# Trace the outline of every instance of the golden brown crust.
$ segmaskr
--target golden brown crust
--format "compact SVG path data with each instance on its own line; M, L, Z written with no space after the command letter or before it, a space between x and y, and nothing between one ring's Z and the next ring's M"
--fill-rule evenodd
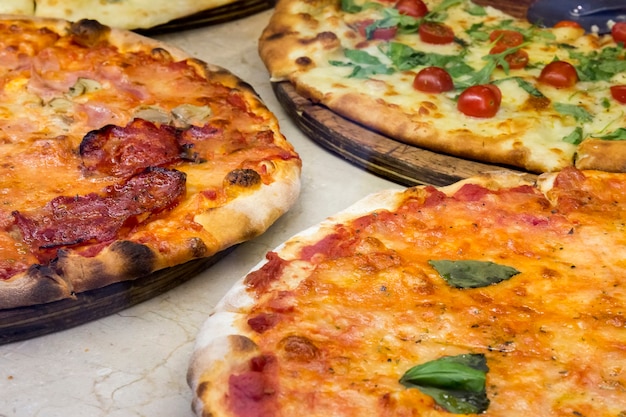
M614 141L588 138L582 142L578 149L575 163L577 168L587 170L601 170L611 172L626 172L626 141Z
M74 293L72 284L66 279L58 274L55 269L46 266L38 265L32 265L26 273L15 276L9 280L5 281L0 281L0 305L2 309L6 309L36 304L41 304L73 297Z
M97 19L102 23L110 26L125 29L146 29L197 13L216 8L234 2L234 0L180 0L175 3L167 0L150 1L146 0L94 2L90 0L66 0L62 1L56 0L31 0L29 7L21 2L10 1L0 7L4 13L24 14L30 16L43 16L74 21L86 18Z
M382 100L376 99L364 94L340 91L335 94L322 94L313 86L306 84L300 84L295 81L297 91L304 96L320 102L345 117L400 141L442 153L458 156L469 159L497 164L507 161L509 166L522 166L532 172L542 172L545 167L532 157L532 150L513 135L503 139L499 137L486 138L476 134L471 129L458 129L442 131L420 118L419 114L408 114L400 108ZM569 159L564 155L559 165L553 169L559 169L569 165ZM523 120L518 120L517 123L525 124ZM519 126L523 129L529 126Z

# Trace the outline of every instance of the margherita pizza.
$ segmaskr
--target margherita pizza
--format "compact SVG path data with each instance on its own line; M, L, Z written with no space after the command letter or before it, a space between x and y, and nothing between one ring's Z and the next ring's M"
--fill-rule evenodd
M120 281L134 279L166 267L209 256L264 232L298 198L301 160L279 130L278 122L250 86L223 68L195 60L179 50L130 32L113 29L88 19L72 23L60 20L0 17L0 309L48 302Z
M0 5L0 13L9 14L19 14L29 16L64 19L74 21L85 19L96 19L101 23L112 27L124 29L148 29L178 19L187 17L203 11L210 10L235 2L236 0L118 0L111 1L84 0L1 0Z
M187 378L195 394L194 408L198 416L245 417L270 416L447 416L453 414L496 416L557 416L620 417L626 415L626 215L626 175L569 168L557 173L542 174L535 184L520 174L492 173L440 188L426 186L379 192L283 244L229 291L200 331Z
M260 38L259 51L273 81L290 81L301 95L326 106L337 113L400 141L438 152L500 165L519 167L532 172L557 171L569 166L618 172L626 170L626 22L613 24L611 34L588 33L574 22L562 22L551 28L539 28L525 20L512 17L492 7L483 7L466 0L279 0L272 18Z

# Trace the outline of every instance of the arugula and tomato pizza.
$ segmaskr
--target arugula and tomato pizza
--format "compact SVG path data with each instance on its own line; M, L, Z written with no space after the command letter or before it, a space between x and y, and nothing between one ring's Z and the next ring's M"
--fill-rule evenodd
M279 130L278 122L249 85L223 68L194 59L182 51L131 32L110 28L92 20L69 21L0 15L0 310L72 297L81 292L148 275L153 271L209 256L261 233L291 206L299 194L301 159Z
M198 416L245 417L276 416L448 416L456 414L496 417L527 416L571 416L618 417L626 414L626 224L626 174L579 170L570 166L557 173L541 174L536 182L527 174L491 173L439 188L424 186L379 192L282 244L226 294L200 331L187 376L194 393L194 408Z
M400 141L438 152L500 165L518 167L535 173L556 171L570 166L619 172L626 170L626 22L615 23L610 34L588 33L574 22L561 22L551 28L542 28L488 6L484 7L466 0L279 0L272 17L260 38L259 52L274 82L289 81L299 94L324 105L336 113Z

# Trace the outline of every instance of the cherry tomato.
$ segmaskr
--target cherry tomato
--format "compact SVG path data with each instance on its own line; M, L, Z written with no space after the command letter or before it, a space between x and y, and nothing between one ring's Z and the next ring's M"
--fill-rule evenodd
M367 27L374 23L374 19L368 19L360 22L356 24L357 29L362 36L370 39L383 40L391 40L396 36L397 32L397 27L382 27L374 29L370 34L369 38L367 36Z
M436 22L423 22L419 27L419 35L421 40L426 43L437 44L445 44L453 42L455 36L452 28L444 24Z
M615 42L620 43L626 43L626 22L618 22L613 25L611 32L613 38Z
M528 64L529 60L529 56L526 50L518 49L504 56L504 60L508 63L509 69L519 69L523 68ZM498 43L490 50L490 54L499 54L511 48L506 45Z
M432 66L434 67L427 67L418 72L413 81L413 87L417 90L429 93L440 93L452 90L454 86L452 78L446 70L442 68Z
M425 3L421 0L400 0L396 3L395 7L399 12L400 14L407 15L412 17L419 18L425 16L429 12L428 8Z
M462 92L458 98L457 107L459 111L468 116L483 118L487 118L495 116L500 107L502 95L500 89L496 86L492 84L486 84L482 85L476 85L469 87Z
M552 27L557 28L565 28L565 27L581 29L582 27L578 22L569 20L563 20L558 22Z
M557 88L568 88L574 86L578 81L578 75L574 66L565 61L553 61L544 67L541 72L539 78L539 82L550 85Z
M616 85L610 87L610 91L613 98L617 101L623 104L626 104L626 85Z
M491 32L489 38L491 42L496 42L496 44L502 44L511 47L518 46L524 42L524 38L523 34L517 31L513 30L498 29Z

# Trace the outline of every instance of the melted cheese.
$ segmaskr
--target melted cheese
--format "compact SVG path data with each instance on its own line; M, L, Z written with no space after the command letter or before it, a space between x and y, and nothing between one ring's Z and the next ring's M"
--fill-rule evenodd
M43 260L37 258L39 248L28 249L15 225L15 213L36 213L58 197L105 195L108 188L125 183L134 172L118 175L113 171L88 170L83 163L80 148L86 135L111 125L123 127L136 117L170 115L169 121L148 119L156 125L171 124L171 131L196 127L198 147L198 161L184 161L174 152L170 161L149 162L186 173L184 196L175 209L169 207L154 219L142 214L138 225L121 231L116 237L148 245L160 258L154 268L179 264L193 257L207 256L259 233L289 207L297 197L299 159L279 131L277 122L250 89L232 88L240 81L227 72L211 73L211 81L206 78L206 68L175 50L130 33L114 36L90 47L81 46L66 30L65 24L14 19L0 23L0 163L0 284ZM228 210L231 217L224 215L219 225L194 222L194 215L231 204L237 198L245 200ZM235 187L226 180L230 171L252 168L258 175L259 183ZM69 252L95 246L93 241L60 245ZM227 228L233 221L237 224L224 240L217 236L218 225ZM128 160L137 157L137 143L126 144ZM59 220L51 219L46 226L53 230ZM103 163L110 164L120 155L114 154ZM267 204L259 205L255 198L266 199ZM278 175L282 178L279 185L274 181ZM95 243L96 248L104 247L103 242Z
M275 390L266 393L263 402L274 401L280 415L294 415L304 407L310 416L387 416L391 415L448 416L429 396L416 389L405 389L398 380L410 367L448 355L482 353L488 358L487 393L491 403L483 415L493 417L517 415L552 416L618 416L626 412L626 293L622 277L626 272L625 212L618 207L626 203L626 181L623 175L590 173L585 179L576 170L561 173L546 196L516 187L493 191L456 187L443 196L433 189L412 189L397 193L397 205L367 213L336 216L320 228L291 239L273 258L274 266L266 269L263 281L248 280L249 307L236 307L243 316L236 326L256 343L259 353L276 357L278 370L266 376ZM448 284L430 264L430 260L484 260L516 268L520 273L505 281L484 287L459 289ZM267 328L254 333L247 324L259 317L273 317ZM204 336L219 337L210 328L220 320L208 319ZM237 417L256 415L253 408Z
M577 146L564 140L577 129L582 129L583 137L604 135L620 127L626 126L626 107L613 99L609 92L609 86L625 83L626 74L619 73L609 81L580 82L573 88L559 89L538 83L537 79L543 66L556 59L578 63L569 56L571 51L586 54L605 48L616 46L609 36L585 35L578 29L570 28L546 29L533 28L528 22L516 20L492 7L485 7L486 16L472 15L467 11L472 3L466 2L447 10L444 22L453 28L456 36L467 43L466 49L456 43L434 45L422 42L416 33L399 34L391 41L405 44L417 51L453 56L459 55L465 49L464 62L476 71L484 67L492 45L489 41L476 41L467 33L477 25L482 25L482 35L489 35L492 29L509 20L515 28L531 34L523 48L529 54L530 62L525 69L505 71L496 68L489 81L498 85L502 92L502 105L495 117L484 119L467 116L456 109L456 100L462 89L443 94L426 94L415 90L412 85L415 74L422 68L418 66L407 71L397 71L392 74L375 74L366 79L350 76L353 67L364 64L353 62L344 55L345 51L354 49L366 52L388 67L392 66L390 59L380 50L388 43L384 41L367 41L350 27L360 21L381 19L383 15L379 9L367 8L355 14L342 13L341 19L317 18L316 23L298 26L300 37L313 39L318 33L327 31L336 33L341 45L328 50L315 42L295 45L289 52L293 57L309 56L316 64L293 75L291 79L305 90L315 90L321 101L340 113L344 112L345 103L334 104L334 97L350 94L362 94L387 105L397 107L417 124L426 123L433 127L444 143L447 137L466 131L469 138L477 144L481 142L510 151L519 146L529 149L530 154L526 169L548 171L557 170L573 164ZM548 104L540 107L529 105L533 97L514 81L500 81L514 76L538 89L545 97ZM555 108L555 103L581 107L592 116L591 120L576 120L571 114L561 113ZM358 103L349 109L347 115L367 124L369 107L365 105L365 114L359 114ZM334 15L336 5L328 1L326 11L307 10L313 16ZM425 114L419 110L424 102L434 103L436 109ZM429 146L419 135L400 138L408 141ZM427 2L431 10L440 2L432 0ZM342 62L353 66L337 66L335 62ZM456 144L451 142L449 151L453 152ZM462 83L465 77L459 77L455 82ZM511 162L505 154L503 163ZM373 124L374 129L385 130ZM382 7L391 7L387 2Z

